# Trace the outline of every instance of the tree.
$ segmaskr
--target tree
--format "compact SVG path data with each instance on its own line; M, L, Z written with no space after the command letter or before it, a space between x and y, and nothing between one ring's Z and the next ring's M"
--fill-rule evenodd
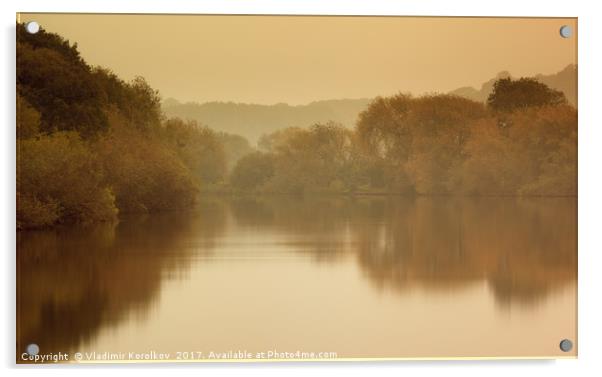
M345 192L351 190L357 185L355 181L358 155L355 146L355 138L353 132L339 124L332 122L315 124L306 129L298 128L290 128L278 131L261 139L262 145L274 157L274 177L270 180L267 190L278 192L297 193L322 191L333 192Z
M195 202L199 187L198 180L192 175L190 170L170 145L158 135L146 135L144 131L128 126L128 122L117 115L111 114L111 129L94 143L94 147L100 157L107 179L114 191L118 208L124 212L154 212L162 210L187 208Z
M54 34L49 35L44 30L40 30L33 39L25 30L22 24L17 29L17 87L19 94L41 114L40 125L40 130L47 133L57 131L76 131L86 138L108 130L108 120L102 105L102 90L92 75L89 66L80 58L75 45L70 46L68 42Z
M114 219L117 213L113 193L106 184L102 167L97 157L75 132L59 132L52 135L18 141L17 160L18 171L17 178L17 227L22 228L49 226L56 223L100 221Z
M360 143L365 149L369 153L375 157L389 161L392 163L404 163L408 158L412 141L412 133L407 121L408 114L410 110L413 100L410 95L400 94L390 97L378 97L372 101L367 109L360 113L356 127L356 131Z
M38 135L40 127L40 113L30 105L28 101L17 93L17 138L22 139L31 138Z
M515 111L507 116L508 126L502 127L493 115L474 124L471 136L464 149L466 156L461 175L462 181L461 192L472 194L497 195L577 195L577 111L567 104L557 106L533 107Z
M260 152L254 152L241 158L234 167L230 176L230 182L234 188L238 190L250 192L262 187L264 185L274 176L274 160L272 155Z
M524 195L577 195L577 110L569 105L559 105L536 108L532 108L519 112L513 113L510 119L513 124L508 131L513 143L519 147L528 157L523 161L535 164L534 175L524 182L518 193Z
M532 179L536 167L527 154L528 152L508 136L507 132L500 128L494 117L480 120L474 124L471 137L466 144L464 151L466 157L460 174L462 183L459 192L474 195L515 195L517 191L526 180Z
M93 78L98 84L102 91L102 97L100 106L111 111L117 110L123 118L127 120L130 125L143 131L149 132L160 128L163 117L160 104L161 100L159 93L149 85L143 77L137 76L130 82L126 82L122 80L110 70L99 67L95 67L92 71Z
M217 136L220 142L223 146L226 162L227 171L230 172L239 160L243 157L253 152L253 149L250 145L248 140L242 136L234 134L223 132L219 132Z
M492 92L488 97L487 102L488 106L497 111L506 112L510 112L517 109L522 109L530 107L553 106L567 103L565 96L561 91L555 90L542 83L532 78L521 78L517 80L513 80L509 77L495 81Z
M201 184L221 183L225 174L225 156L222 143L214 131L196 124L179 120L165 121L161 111L159 93L140 76L128 83L122 80L108 69L89 67L79 54L77 47L57 35L41 31L33 37L19 23L17 33L17 177L18 223L20 228L46 226L69 221L93 221L113 218L116 212L153 211L186 208L194 203Z
M223 145L220 140L217 134L209 128L200 126L194 121L189 121L185 122L178 118L171 118L165 122L162 136L190 170L193 176L199 179L199 182L203 184L215 184L222 181L226 173L226 158Z
M480 103L452 95L428 95L416 98L401 94L386 98L378 98L373 101L367 110L360 115L356 128L356 133L360 144L369 158L370 172L370 180L373 186L382 187L389 191L409 193L414 191L427 194L451 192L457 184L454 173L462 163L462 149L469 137L471 122L484 116L486 112L485 107Z

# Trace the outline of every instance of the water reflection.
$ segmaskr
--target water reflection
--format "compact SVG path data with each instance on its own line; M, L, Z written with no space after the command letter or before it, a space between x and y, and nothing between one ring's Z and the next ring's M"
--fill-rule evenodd
M196 211L127 217L121 222L88 227L73 227L48 231L19 232L17 243L18 273L17 292L17 350L23 350L30 343L37 343L42 350L71 351L84 342L90 341L102 326L113 326L131 316L144 317L156 299L163 281L185 273L192 258L210 253L218 235L223 231L225 223L225 210L219 201L203 202ZM193 248L200 241L204 248Z
M362 280L376 292L389 292L399 296L422 289L426 297L441 292L455 294L486 281L500 309L519 305L523 309L536 308L553 292L575 283L577 264L576 239L576 200L572 198L519 199L515 198L426 198L406 199L387 197L348 198L340 197L303 198L282 196L274 198L209 198L192 211L126 218L117 224L105 224L91 228L72 228L40 232L21 232L18 237L18 350L35 341L44 350L68 351L93 342L103 328L115 327L132 318L140 322L160 304L162 285L175 278L188 282L188 274L226 256L256 260L269 272L273 266L259 258L298 257L314 261L316 266L324 264L342 264L350 258L361 272ZM306 296L308 310L321 304L318 297ZM215 297L203 297L213 308L226 303ZM239 276L228 276L227 280L245 279L245 267L236 266ZM363 297L358 292L356 305L363 306ZM220 267L219 273L228 275L229 269ZM175 326L172 317L163 326ZM267 325L250 322L247 327ZM340 281L335 284L345 286L350 282ZM335 317L346 313L329 313Z
M492 288L500 304L508 304L512 301L528 304L535 303L549 291L574 279L576 275L576 208L572 200L560 199L499 199L485 198L468 200L430 199L419 198L411 205L390 203L383 222L376 222L367 227L363 224L353 231L359 239L358 256L361 265L379 286L406 289L418 284L434 289L448 290L472 282L485 279Z
M447 197L406 199L392 198L295 198L285 197L272 199L244 198L232 201L231 206L237 220L240 224L267 229L276 228L284 231L300 243L311 246L299 250L309 252L319 260L332 259L344 253L356 254L359 264L373 283L380 288L403 290L419 285L434 289L448 290L484 279L489 283L501 305L515 303L534 304L549 291L576 279L577 263L576 199L572 198L451 198ZM351 240L352 247L341 247L348 236Z

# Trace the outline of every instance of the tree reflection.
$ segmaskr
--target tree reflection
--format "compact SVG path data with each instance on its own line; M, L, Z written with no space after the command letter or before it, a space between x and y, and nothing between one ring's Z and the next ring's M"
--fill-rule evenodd
M44 352L68 352L93 338L102 327L113 326L135 314L138 319L148 314L159 293L163 280L185 274L192 259L204 253L211 253L216 237L223 231L225 220L223 204L215 201L202 203L198 210L127 218L119 223L100 224L91 228L73 227L48 231L18 232L17 333L17 358L29 343L37 343Z
M334 260L343 255L354 255L368 278L379 288L403 291L419 286L433 290L452 290L485 280L501 305L513 303L535 304L550 291L576 279L577 260L576 243L576 198L521 198L482 197L478 198L426 197L410 198L388 197L279 197L274 198L248 198L232 202L233 215L240 224L279 229L286 233L297 251L312 253L317 260Z
M433 199L419 198L411 205L397 204L380 223L357 229L358 245L358 259L362 267L378 286L402 290L418 285L434 289L446 290L485 279L500 303L507 304L511 302L534 303L552 289L575 279L577 258L576 247L576 204L574 199L558 198L534 199L499 198L459 199Z
M295 252L321 263L336 263L349 259L358 265L364 276L376 289L402 293L417 289L454 292L477 283L486 283L499 305L533 306L546 298L549 293L575 281L577 265L576 236L576 198L458 198L340 197L280 197L217 198L205 201L196 210L126 218L117 224L104 224L90 228L74 227L50 231L18 232L18 310L17 347L22 350L30 343L37 343L44 352L68 352L94 340L101 329L114 326L135 315L139 319L151 314L162 285L167 279L180 278L189 272L193 261L210 257L225 245L240 232L275 238L262 240L268 247L270 242L285 242L285 248L276 248L280 253Z

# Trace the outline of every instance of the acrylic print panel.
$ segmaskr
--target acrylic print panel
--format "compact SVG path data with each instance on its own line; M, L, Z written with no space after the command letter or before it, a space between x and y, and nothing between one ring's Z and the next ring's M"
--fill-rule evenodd
M577 20L556 18L469 18L170 15L19 14L17 27L17 363L65 362L339 360L426 358L576 358L577 235ZM40 31L31 34L25 24L37 21Z

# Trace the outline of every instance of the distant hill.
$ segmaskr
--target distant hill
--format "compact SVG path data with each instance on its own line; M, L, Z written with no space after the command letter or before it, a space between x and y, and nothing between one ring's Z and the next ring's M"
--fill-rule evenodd
M194 120L216 130L241 135L247 138L251 143L255 143L261 135L283 128L293 126L306 127L317 122L336 121L348 127L353 126L359 113L365 109L371 100L367 98L359 99L347 99L316 101L305 105L293 106L282 103L271 105L262 105L227 102L209 102L200 104L192 102L183 103L171 98L165 100L162 105L163 110L168 117L176 116L181 118Z
M535 79L555 89L563 92L570 104L577 106L577 65L569 65L557 73L548 75L539 74L535 76ZM478 90L472 87L462 87L450 92L450 94L454 94L477 101L484 102L486 101L493 88L495 81L501 78L513 77L508 71L502 71L490 80L482 84L481 88Z
M168 98L162 104L163 111L169 117L177 117L194 120L215 130L243 136L253 144L264 134L291 126L306 127L318 122L336 121L348 127L353 127L360 112L366 109L371 100L371 98L326 100L312 102L306 105L293 106L283 103L271 105L263 105L228 102L182 103L172 98ZM555 89L563 91L571 104L576 105L577 90L576 75L577 66L569 65L558 73L547 75L539 74L534 77L539 81ZM449 93L485 103L492 90L494 82L501 78L513 77L506 71L502 71L492 79L482 84L481 88L465 87L459 88Z

